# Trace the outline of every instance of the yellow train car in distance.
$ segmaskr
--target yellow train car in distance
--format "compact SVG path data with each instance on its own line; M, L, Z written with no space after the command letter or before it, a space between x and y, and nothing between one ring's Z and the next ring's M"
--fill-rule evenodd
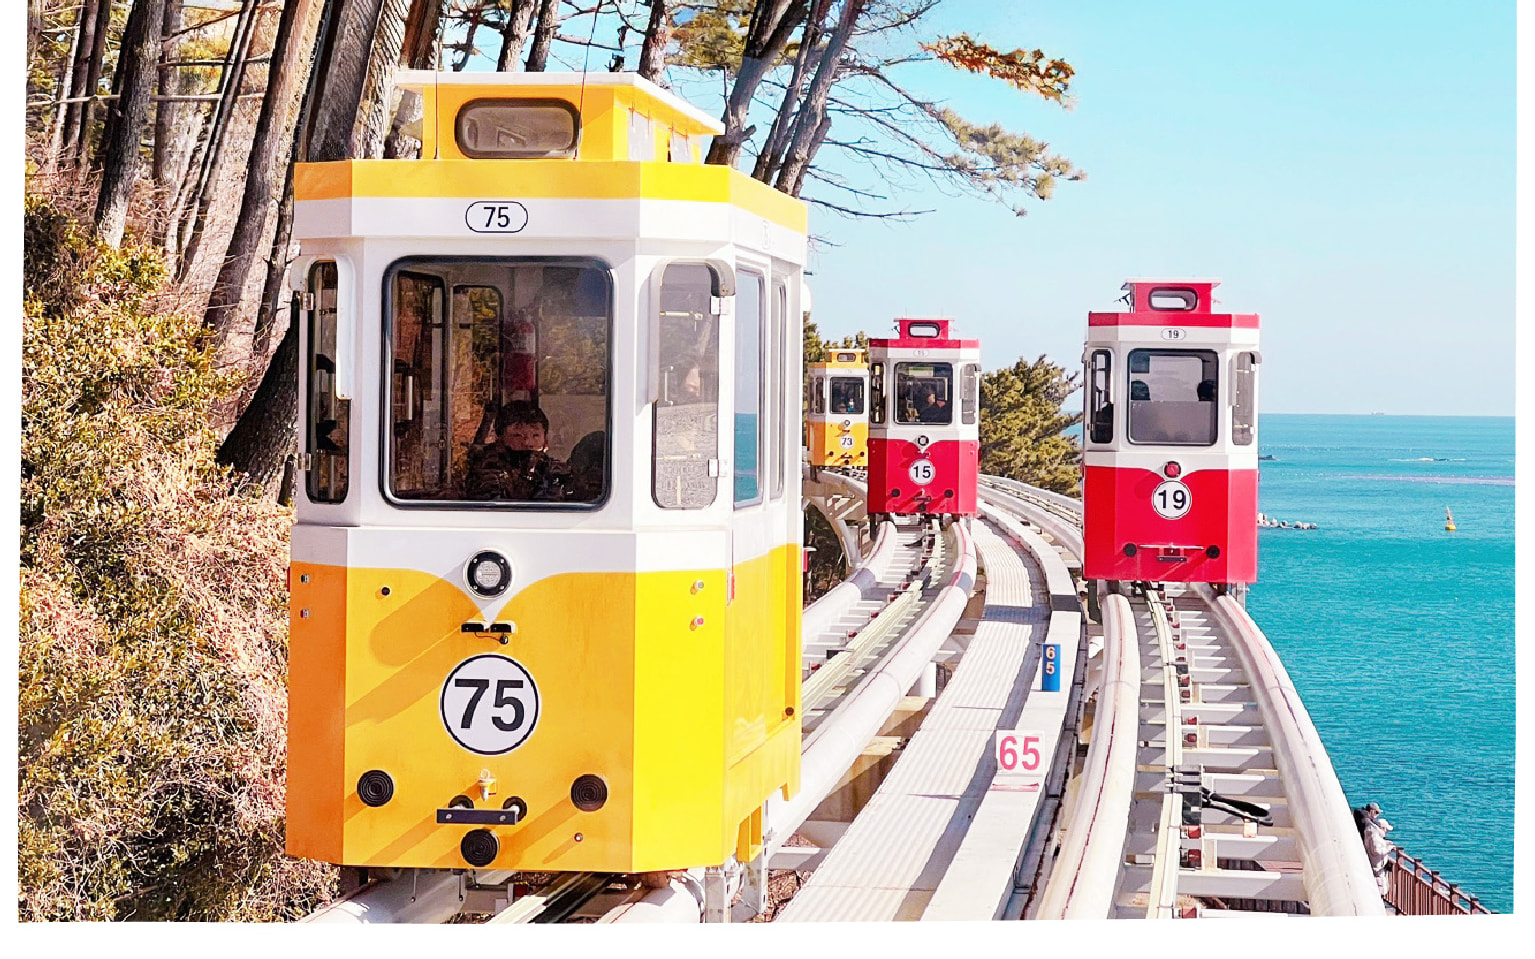
M810 465L818 467L866 467L868 462L868 368L864 349L839 349L831 351L826 361L807 364L806 442Z
M717 122L635 74L404 73L398 83L421 104L419 157L299 164L294 175L294 226L302 254L290 273L300 334L304 480L292 535L287 844L293 855L357 867L628 872L714 866L759 855L765 800L799 789L801 524L797 458L802 288L807 218L804 204L734 170L701 162Z

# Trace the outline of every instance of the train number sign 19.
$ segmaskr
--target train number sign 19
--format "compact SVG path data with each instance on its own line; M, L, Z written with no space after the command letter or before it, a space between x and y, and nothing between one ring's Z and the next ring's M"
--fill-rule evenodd
M1192 504L1192 498L1189 488L1181 482L1174 480L1167 480L1157 486L1152 495L1152 506L1157 514L1166 519L1178 519L1187 514Z
M441 720L450 736L464 748L481 755L502 755L520 746L533 731L539 716L540 704L537 686L528 670L512 658L495 654L481 654L465 660L452 670L443 684L440 699Z

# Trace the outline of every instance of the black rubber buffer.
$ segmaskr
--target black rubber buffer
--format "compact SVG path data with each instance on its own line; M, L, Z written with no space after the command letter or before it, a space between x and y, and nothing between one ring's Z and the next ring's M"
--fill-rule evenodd
M362 802L369 807L379 807L389 802L393 798L395 786L392 778L387 772L375 769L363 773L357 782L357 792Z
M583 774L573 782L570 793L573 804L580 810L589 812L598 810L607 802L608 790L605 782L601 777L591 774Z
M499 840L490 829L476 829L466 834L461 841L460 846L461 853L466 862L475 867L485 867L494 861L499 852Z

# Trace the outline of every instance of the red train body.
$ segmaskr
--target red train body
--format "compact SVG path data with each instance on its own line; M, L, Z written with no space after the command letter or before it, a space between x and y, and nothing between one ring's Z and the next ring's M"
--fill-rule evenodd
M1257 419L1258 316L1212 312L1214 280L1131 280L1124 285L1131 298L1128 312L1090 313L1085 353L1083 472L1084 577L1091 580L1247 584L1256 581L1258 464Z
M954 517L976 515L979 435L980 341L952 339L947 318L898 318L899 337L869 340L871 397L869 439L869 473L867 509L871 516L924 514Z

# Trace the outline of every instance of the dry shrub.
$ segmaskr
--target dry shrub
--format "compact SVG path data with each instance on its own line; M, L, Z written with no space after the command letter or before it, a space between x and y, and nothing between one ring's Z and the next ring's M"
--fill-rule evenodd
M289 858L282 852L289 511L240 486L214 461L218 437L207 428L209 408L233 385L213 371L195 316L170 311L159 257L146 249L98 249L44 201L28 200L23 355L22 565L19 670L19 915L29 920L98 919L270 920L301 916L334 893L334 868Z

